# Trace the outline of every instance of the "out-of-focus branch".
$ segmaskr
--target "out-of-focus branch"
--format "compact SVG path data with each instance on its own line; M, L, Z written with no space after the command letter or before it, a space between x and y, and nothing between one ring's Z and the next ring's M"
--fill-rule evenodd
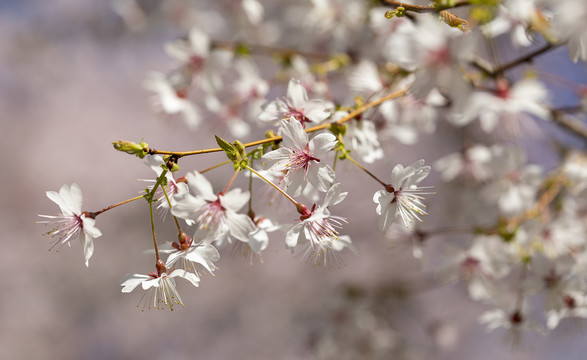
M553 110L552 115L553 121L562 127L576 135L582 137L587 142L587 127L581 122L570 118L566 116L566 112L561 110Z
M565 43L548 43L542 47L511 61L507 63L502 65L494 70L492 76L494 77L501 74L506 71L527 62L531 62L534 58L555 48L564 44Z

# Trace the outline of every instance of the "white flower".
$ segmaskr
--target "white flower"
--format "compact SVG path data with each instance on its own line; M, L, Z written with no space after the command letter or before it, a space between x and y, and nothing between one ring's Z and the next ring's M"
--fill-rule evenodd
M158 102L164 112L171 115L181 113L187 125L191 129L195 129L201 121L201 116L197 106L187 99L189 89L189 85L181 74L174 73L169 76L156 72L152 72L144 82L144 86L149 90L155 92L158 97Z
M196 28L192 28L187 38L172 41L165 44L165 49L168 55L182 63L191 67L195 70L198 69L209 55L210 49L210 40L207 34Z
M295 120L292 116L289 121L282 120L280 130L283 139L280 148L263 155L262 160L273 170L282 170L287 172L285 178L288 192L295 196L299 195L309 182L319 191L326 192L333 181L335 174L331 167L325 164L325 158L330 150L336 145L336 138L333 134L327 133L318 134L308 141L308 135L304 130L300 122Z
M51 249L58 244L69 244L72 237L79 233L79 238L83 247L86 266L89 266L89 261L94 251L93 239L101 236L103 234L95 226L94 214L87 212L82 212L82 194L78 185L74 183L71 186L63 185L58 193L54 191L46 191L47 197L57 204L60 208L61 212L58 216L38 215L51 220L37 222L46 224L50 223L55 224L56 227L44 234L49 236L52 242Z
M488 202L496 203L501 211L507 216L514 216L530 208L533 204L539 187L542 182L542 170L540 166L531 164L525 164L526 160L526 155L523 150L519 148L498 146L492 146L493 157L494 161L492 165L495 179L490 182L482 189L481 194Z
M582 0L551 0L550 2L554 9L553 23L555 32L563 41L568 40L569 57L575 62L579 60L583 61L587 61L587 3Z
M139 303L145 300L143 308L147 307L149 309L152 307L158 309L164 309L168 307L172 312L174 304L184 306L180 296L177 290L174 278L179 277L183 278L197 287L199 286L199 278L194 274L181 269L170 270L169 274L163 265L157 267L159 273L151 273L147 275L141 274L128 274L122 279L120 283L123 293L128 293L132 291L140 284L143 290L150 290L147 297L142 297Z
M425 98L420 99L411 93L393 101L388 101L382 104L378 110L385 120L383 127L380 132L380 136L384 137L392 137L404 144L411 145L417 142L419 133L425 133L430 134L434 132L436 128L436 121L438 114L438 107L445 104L446 100L437 89L432 89Z
M262 22L264 14L264 9L263 5L256 0L243 0L241 4L244 13L249 21L253 25L258 25Z
M196 267L196 263L202 265L211 275L217 269L213 262L217 261L221 258L218 251L212 244L205 242L201 242L197 244L187 234L183 233L178 242L168 243L164 248L163 246L159 247L159 252L162 254L169 254L165 264L165 268L171 268L177 263L179 263L178 267L185 270L193 273L199 278L200 275Z
M201 174L195 172L186 174L188 185L180 184L179 192L174 196L176 204L172 209L172 214L183 219L195 221L197 227L194 238L210 242L214 241L218 246L222 246L231 241L231 236L243 242L248 242L250 232L254 231L255 225L247 215L235 213L245 205L249 198L249 193L236 188L225 193L215 194L209 181Z
M484 35L488 37L494 38L502 34L507 33L511 35L512 42L517 46L528 46L532 45L532 39L527 30L537 18L538 11L535 0L505 0L503 4L499 8L499 14L494 20L482 27Z
M408 32L403 44L398 44L395 48L388 50L400 55L406 54L406 58L402 61L419 65L412 88L417 97L423 98L434 88L449 92L453 101L463 99L465 94L469 92L468 84L464 81L459 64L468 60L476 43L474 33L470 32L464 34L459 30L452 28L431 16L423 16L418 18L415 28Z
M304 207L304 210L300 218L301 221L292 227L286 234L286 246L292 249L299 245L302 245L301 255L302 261L311 261L316 265L322 265L326 267L341 263L341 259L337 252L342 250L343 248L348 247L356 254L357 250L352 243L350 237L346 236L339 236L338 229L342 229L342 224L347 222L344 218L330 215L328 207L340 203L346 197L347 192L341 193L341 185L338 183L333 185L327 193L323 204L316 208L315 204L311 211Z
M404 223L408 228L413 229L413 219L422 220L419 216L427 214L425 210L426 206L421 202L424 198L420 195L431 194L422 192L422 187L419 188L416 184L426 178L430 172L430 166L424 166L424 160L420 160L405 168L400 164L396 165L392 171L390 184L386 190L381 190L376 192L373 197L373 201L378 204L376 210L377 214L380 215L379 222L380 229L385 232L396 217L400 217Z
M334 109L333 104L317 99L313 99L309 100L305 89L298 80L292 78L288 85L285 101L280 99L268 103L263 107L263 111L259 116L259 120L266 122L273 122L285 119L287 120L292 117L299 122L305 127L306 123L318 123L323 121L330 117Z
M447 155L437 160L434 165L437 170L441 173L441 176L444 181L450 181L460 176L466 179L471 179L477 182L483 181L489 178L492 173L491 163L492 155L490 148L476 143L475 145L468 147L462 151Z
M452 281L463 280L467 283L469 295L473 300L487 300L491 298L497 290L496 280L503 278L510 273L512 265L518 261L518 257L510 243L506 243L500 236L494 235L477 235L469 249L451 249L445 258L446 263L439 272L441 278L447 281Z
M263 217L255 217L254 221L255 225L255 229L249 234L249 241L246 243L240 241L234 244L232 251L243 256L243 257L248 258L252 266L254 258L258 258L261 263L263 262L262 253L268 246L269 242L268 232L273 232L284 227L275 223L270 219Z
M518 82L511 87L506 81L498 81L498 88L495 94L477 91L472 94L464 104L461 113L452 118L454 124L461 126L469 123L478 117L482 129L487 132L491 132L501 125L515 134L522 133L520 127L522 121L528 118L525 112L547 121L550 117L550 113L546 105L547 91L543 84L537 80L529 79L525 79Z
M359 155L362 160L368 163L372 163L376 160L383 158L383 151L378 140L377 131L374 122L363 119L360 121L350 121L347 126L346 132L343 138L343 142L350 145L350 150Z

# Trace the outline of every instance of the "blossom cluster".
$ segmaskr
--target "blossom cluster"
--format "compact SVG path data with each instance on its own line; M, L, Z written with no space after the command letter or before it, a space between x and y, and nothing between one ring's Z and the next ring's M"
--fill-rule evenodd
M373 195L365 200L380 231L393 243L408 242L419 261L429 261L439 282L451 281L465 284L467 297L489 306L479 319L490 329L501 327L517 333L522 329L552 330L568 317L587 318L587 227L587 155L556 137L551 129L558 126L585 140L587 131L583 123L587 91L581 84L570 83L572 106L560 106L552 79L558 77L532 66L531 61L563 47L568 50L568 64L587 61L587 3L581 0L517 0L465 2L452 12L455 2L436 0L427 5L413 5L387 0L377 7L358 0L323 0L275 8L256 0L218 2L210 11L224 26L210 26L195 4L182 3L184 35L163 47L174 63L171 71L150 73L144 83L161 113L184 121L188 129L200 131L212 123L239 140L230 143L216 136L218 148L180 152L155 150L145 143L115 142L115 148L143 159L155 172L155 182L140 198L177 223L177 240L158 246L154 233L155 272L130 274L121 280L122 292L130 292L138 286L151 291L144 306L164 309L183 304L174 280L179 277L198 287L201 268L212 274L223 249L231 246L254 262L267 249L271 238L280 238L283 245L303 261L326 267L341 266L343 252L358 254L359 245L343 232L354 220L343 216L348 189L337 165L341 162L360 168ZM102 235L95 225L96 216L126 202L95 212L83 211L81 191L76 184L46 193L62 210L59 216L41 215L56 227L49 232L53 246L67 244L78 234L82 242L86 266L94 251L93 240ZM228 156L226 181L217 186L206 178L207 169L185 171L179 167L182 157L222 151ZM393 145L411 146L417 159L419 146L434 137L446 139L448 153L436 152L435 158L393 164L390 176L380 173L390 162ZM544 142L544 138L557 143L556 166L532 160L549 149L534 150L527 144ZM444 255L426 253L429 238L447 239L458 232L463 243L448 242ZM443 227L433 228L422 222L433 210L446 216ZM447 203L427 209L427 197L442 191ZM509 46L519 57L507 62L500 59L499 48ZM541 319L529 318L537 296L542 296ZM257 204L276 195L284 200L268 208ZM427 177L434 172L440 184L430 185ZM249 182L249 191L236 186L241 180ZM120 15L128 21L130 15L119 7ZM257 192L259 185L270 190Z

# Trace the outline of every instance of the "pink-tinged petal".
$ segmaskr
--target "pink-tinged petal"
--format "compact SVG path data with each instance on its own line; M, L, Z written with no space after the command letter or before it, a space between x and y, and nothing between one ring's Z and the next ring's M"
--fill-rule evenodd
M197 216L197 212L206 204L206 201L195 197L189 194L186 195L174 196L176 203L171 210L172 214L183 219L195 220Z
M248 242L249 238L249 234L255 230L255 225L249 216L242 214L235 213L235 212L230 210L226 210L227 224L231 235L237 239L244 242Z
M287 94L286 98L288 103L296 110L303 110L306 102L308 101L308 97L306 91L302 85L301 85L300 81L292 78L288 83Z
M397 208L397 207L396 203L393 203L389 205L384 207L383 212L380 217L379 220L379 225L380 229L382 232L386 232L391 224L394 220L396 216Z
M333 149L337 142L336 138L333 134L327 133L322 133L317 135L311 139L308 145L310 152L314 154L312 155L317 158L322 159Z
M306 118L313 122L318 123L323 121L329 118L332 114L334 110L334 106L330 103L318 99L314 99L309 101L305 105L304 114Z
M414 170L413 175L407 179L403 187L408 188L420 182L429 175L432 167L424 165L425 161L422 159L415 162L412 165L408 166Z
M101 236L102 235L101 231L97 228L95 226L95 219L89 218L88 218L84 215L81 216L81 217L83 230L86 235L92 238L97 238Z
M335 177L335 173L331 167L321 162L319 163L313 163L310 167L308 173L308 181L318 190L322 192L327 192L329 188Z
M161 285L161 281L162 277L166 277L168 275L166 274L162 274L161 277L155 278L153 278L149 276L149 279L146 280L141 283L142 288L143 290L147 290L152 287L158 287Z
M85 235L87 234L83 233L80 233L80 242L83 248L84 254L85 264L88 268L89 266L89 261L91 257L93 254L94 249L94 245L91 237Z
M249 201L250 195L248 191L243 192L240 188L236 188L231 190L225 194L219 196L221 204L224 208L229 209L235 211L235 212L239 210Z
M210 40L207 34L200 30L193 27L189 34L189 39L193 54L203 58L207 57L209 52L210 46Z
M293 226L286 234L286 246L289 248L293 248L299 243L300 237L302 233L303 223L298 223Z
M185 258L191 261L199 264L203 266L212 274L216 268L213 262L219 260L220 256L218 250L212 245L208 243L202 243L198 245L195 245L195 249L191 250L191 248L186 255Z
M288 148L296 150L303 150L308 143L308 135L304 130L302 125L300 121L294 120L296 119L292 117L288 120L281 120L280 133L283 139L282 142L282 146Z
M328 191L326 195L322 206L326 208L330 206L336 205L344 200L348 193L348 192L341 193L342 187L343 186L339 183L335 183L337 184L332 185Z
M68 204L73 213L79 215L82 211L81 207L83 199L81 190L78 185L74 183L67 191L65 184L60 190L60 194Z
M334 251L340 251L344 249L345 247L352 251L355 255L359 255L359 251L356 247L352 242L350 237L347 235L341 235L343 236L338 236L333 242L332 246Z
M198 276L193 273L186 271L182 269L176 269L172 271L172 273L167 277L170 279L177 277L179 277L183 278L191 283L196 287L200 286L199 285L200 280Z
M384 190L380 190L375 193L373 197L373 201L377 204L376 213L379 215L383 214L382 213L382 207L383 207L390 203L393 198L393 195Z
M195 196L201 198L205 200L212 201L216 200L216 195L213 190L211 183L201 174L196 171L187 174L188 185L191 193Z
M286 163L289 161L289 158L292 153L292 151L286 148L282 147L280 149L274 150L263 155L262 160L272 167L274 163L280 161ZM280 166L285 166L282 164L280 164Z
M138 285L142 283L146 280L150 278L150 276L141 274L128 274L123 277L123 278L120 283L121 286L123 286L122 291L124 293L128 293L133 291Z
M305 176L305 172L301 169L296 171L288 173L287 182L287 190L286 188L287 193L294 197L299 196L305 188L307 183L307 179ZM310 171L312 168L310 166Z
M46 194L48 198L58 205L60 209L62 214L65 216L71 216L75 215L68 205L57 192L53 191L47 191Z
M180 259L183 254L183 252L178 251L175 249L172 250L174 251L170 253L165 263L165 267L167 268L171 268L176 263L178 259ZM159 251L161 253L165 253L161 251L161 249L160 248Z
M269 240L268 236L265 230L258 228L250 234L249 237L249 242L248 242L250 247L254 252L258 254L268 246Z

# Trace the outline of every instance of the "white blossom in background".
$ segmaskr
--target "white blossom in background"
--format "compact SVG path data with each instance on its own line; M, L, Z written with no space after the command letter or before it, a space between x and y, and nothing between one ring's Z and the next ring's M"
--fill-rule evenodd
M433 89L437 88L441 91L449 94L454 102L461 101L470 90L468 85L465 81L459 65L469 60L475 46L477 33L469 32L464 34L458 29L449 27L430 16L420 16L417 21L415 29L402 38L402 43L396 44L394 48L388 50L389 53L410 54L409 58L401 59L402 61L417 65L418 69L411 89L418 98L425 98Z
M350 69L347 73L346 79L350 90L355 94L359 94L365 98L373 100L379 97L380 93L384 90L385 81L380 75L376 64L372 61L364 59Z
M476 144L458 152L449 154L437 160L434 164L434 168L441 174L441 178L445 181L451 181L457 178L470 179L476 182L482 182L488 179L493 174L492 161L492 153L490 148L480 144Z
M372 163L377 160L382 159L384 154L379 141L375 124L369 120L363 119L359 121L351 121L347 123L346 133L343 137L343 141L347 147L363 161L367 163Z
M249 193L236 188L224 193L215 193L209 181L201 174L196 171L186 175L188 184L180 183L179 192L174 196L176 203L172 210L172 214L183 219L194 221L196 228L193 238L208 242L214 242L217 246L221 247L232 241L232 237L244 242L249 242L249 233L255 230L255 225L247 215L237 213L249 200Z
M250 133L250 126L243 118L241 112L240 104L233 106L221 101L215 96L211 94L207 94L204 101L207 109L216 116L222 122L232 135L238 138L246 136Z
M277 99L264 105L262 111L259 115L259 121L266 122L279 123L281 120L293 118L299 122L305 127L308 123L316 124L325 120L331 116L334 109L333 104L319 99L309 99L306 91L299 81L292 78L289 82L285 99Z
M498 88L495 94L478 91L474 91L465 102L461 112L456 114L452 119L453 124L460 126L466 125L475 119L479 119L481 127L485 132L492 132L497 128L504 128L517 135L525 135L528 126L524 129L523 121L532 123L527 114L533 115L544 120L550 120L550 112L546 104L548 92L545 86L539 81L532 79L524 79L511 86L505 80L497 82Z
M311 96L324 97L328 90L328 86L323 79L318 79L312 71L310 64L303 56L295 54L290 58L290 66L284 70L289 79L293 78L298 80L303 87Z
M424 160L419 160L405 168L400 164L396 165L392 171L390 184L391 188L377 191L373 196L373 200L377 205L376 212L379 216L379 226L382 232L386 232L393 221L399 216L406 227L413 229L414 225L414 219L422 221L421 216L427 214L425 210L426 206L422 202L423 198L422 195L431 194L422 190L429 187L421 188L417 184L427 177L431 170L430 166L424 166Z
M530 27L540 20L540 15L536 0L505 0L499 7L499 11L497 17L487 24L482 27L484 35L488 37L493 38L503 34L509 33L512 41L516 46L521 46L526 47L532 45L532 37L529 32Z
M564 175L570 180L573 186L573 190L574 194L578 194L587 188L587 156L585 153L578 151L571 151L566 157L562 166L562 170Z
M286 171L285 180L288 192L295 196L299 195L309 183L319 191L326 192L333 181L335 174L331 167L324 162L329 152L333 149L337 142L335 136L330 133L322 133L315 136L309 141L308 135L304 130L301 123L292 117L289 121L282 120L280 130L281 135L283 138L280 148L265 154L262 158L268 168L274 171Z
M479 323L486 324L488 332L501 328L507 331L505 339L513 345L518 345L521 341L522 332L525 330L531 330L543 334L545 333L544 328L531 320L529 316L528 303L524 301L522 305L518 305L514 294L508 293L499 293L492 301L496 303L497 307L482 314L479 318Z
M286 234L286 246L292 250L298 246L302 247L299 253L302 261L309 261L316 265L321 265L328 267L341 264L339 252L346 247L357 254L357 249L352 243L350 237L346 236L339 236L339 229L342 229L342 224L348 222L343 217L331 215L328 207L333 206L343 201L348 192L341 192L341 185L338 183L332 186L326 194L323 204L319 206L314 205L311 210L305 209L306 211L300 218L300 222L294 225Z
M528 209L534 204L537 191L543 179L541 166L530 164L526 164L526 155L523 149L506 146L496 146L492 146L493 158L493 164L492 164L494 176L482 190L481 196L491 203L497 204L501 212L508 216L515 216Z
M189 82L186 83L184 76L178 73L174 73L167 75L157 72L151 72L145 80L143 84L145 88L155 93L157 97L156 104L160 106L161 110L167 114L173 115L176 114L181 114L187 125L192 130L197 128L201 121L201 117L200 112L196 105L187 98L189 94Z
M176 288L175 277L183 278L188 281L193 285L199 287L199 278L194 274L181 269L170 270L170 273L162 272L161 274L151 273L147 275L141 274L128 274L121 280L122 292L127 293L132 292L137 286L141 285L142 289L148 292L147 296L141 298L141 303L144 298L143 311L146 308L164 309L168 307L171 311L175 305L179 305L184 306L179 293Z
M244 13L252 25L258 25L262 22L264 14L264 8L262 4L256 0L242 0L241 6Z
M366 14L365 3L359 0L310 0L310 4L304 7L298 9L290 14L289 19L295 19L296 23L300 25L304 32L312 37L305 40L323 43L334 49L344 49L356 39L355 34L360 32L362 28Z
M254 62L246 58L239 58L234 61L234 68L238 75L237 79L232 83L232 88L238 100L242 103L246 103L248 110L246 116L249 118L257 118L260 114L262 110L262 106L266 102L265 97L269 90L269 85L267 81L262 78L258 67Z
M187 39L180 39L167 43L165 48L169 56L177 60L183 68L182 72L186 78L186 82L190 83L194 80L200 89L207 93L214 93L219 91L223 88L222 75L228 68L232 60L233 56L232 52L227 50L221 49L210 50L211 43L207 34L201 30L196 28L192 28L189 33Z
M432 89L425 98L420 99L413 94L408 94L398 99L385 102L379 107L378 111L382 116L385 121L380 132L383 138L393 138L406 145L412 145L417 142L421 133L426 134L430 134L434 132L436 128L436 121L438 117L438 108L446 103L445 99L436 89Z
M553 8L554 13L552 22L556 36L558 36L560 41L568 41L569 56L575 63L579 60L583 61L587 61L587 3L582 0L548 0Z
M452 249L445 255L445 263L439 272L439 276L442 280L454 282L463 279L467 284L469 295L473 300L487 300L492 298L498 290L496 282L509 274L513 265L519 259L516 255L515 249L510 243L506 243L500 236L494 235L479 235L474 238L472 245L466 249Z
M90 217L90 213L82 211L82 192L78 185L74 183L70 186L64 185L60 188L59 192L51 191L46 192L47 197L58 205L61 211L59 215L55 216L47 215L37 215L48 220L38 221L38 223L47 224L51 224L56 227L44 234L50 237L52 243L51 248L53 248L57 245L70 244L71 239L78 234L84 252L85 264L89 267L89 260L93 254L94 248L93 239L102 236L101 231L95 227L95 219Z

